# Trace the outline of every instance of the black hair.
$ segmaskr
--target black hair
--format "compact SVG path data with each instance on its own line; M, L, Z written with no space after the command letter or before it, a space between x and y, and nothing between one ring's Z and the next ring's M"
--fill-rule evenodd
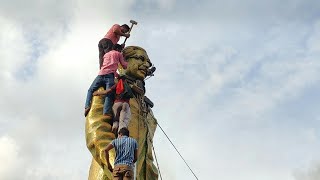
M124 127L125 128L121 128L118 133L119 135L121 135L119 134L124 135L129 137L129 130L128 129Z
M129 32L130 28L127 24L123 24L122 26L121 24L121 27L125 27Z
M122 51L122 46L118 44L116 44L113 46L113 50L120 51Z

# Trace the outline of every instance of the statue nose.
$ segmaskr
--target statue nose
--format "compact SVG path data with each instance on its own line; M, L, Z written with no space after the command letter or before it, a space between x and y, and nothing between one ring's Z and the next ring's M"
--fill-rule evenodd
M151 66L147 63L144 63L142 66L147 69Z
M148 68L151 67L151 63L147 61L146 62L145 61L143 65Z

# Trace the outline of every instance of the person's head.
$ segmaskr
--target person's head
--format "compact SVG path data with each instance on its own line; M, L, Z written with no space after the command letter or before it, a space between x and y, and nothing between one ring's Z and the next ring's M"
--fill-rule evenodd
M130 28L127 24L123 24L122 26L121 24L121 30L124 34L125 33L129 32Z
M134 78L138 79L143 80L146 78L148 70L152 65L152 64L148 56L146 51L142 48L137 46L129 46L124 49L123 49L122 53L128 63L127 69L125 70L125 74Z
M122 50L122 46L118 44L116 44L113 46L113 50L115 50L121 52Z
M118 135L127 136L129 137L129 130L128 129L124 127L125 128L121 128L118 133Z

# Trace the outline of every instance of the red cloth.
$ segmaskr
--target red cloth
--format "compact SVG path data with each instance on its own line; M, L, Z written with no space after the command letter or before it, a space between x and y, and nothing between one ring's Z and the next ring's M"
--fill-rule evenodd
M123 80L121 79L120 79L117 84L116 89L116 93L117 95L121 94L124 90Z

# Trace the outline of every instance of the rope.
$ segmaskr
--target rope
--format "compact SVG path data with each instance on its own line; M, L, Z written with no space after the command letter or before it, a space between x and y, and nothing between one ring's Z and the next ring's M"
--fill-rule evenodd
M178 150L172 142L168 136L164 131L160 125L158 124L160 123L157 123L159 127L165 135L175 149L182 159L192 173L195 177L197 180L198 180L198 178L192 170L188 164L182 156Z
M138 120L138 136L137 141L138 139L138 143L140 143L140 115L141 111L140 113L140 108L138 108L138 115L139 113ZM137 157L137 165L138 167L138 161L141 161L138 159L141 159ZM139 106L140 106L138 101L140 100L136 99L136 101L137 101ZM136 170L136 172L137 177L138 175ZM137 167L136 168L137 171Z
M134 97L136 100L139 106L138 111L138 139L140 134L139 131L139 129L141 117L142 117L144 123L147 129L147 134L148 140L149 140L152 147L156 162L158 171L159 173L160 179L162 180L162 177L160 169L156 155L152 140L151 139L149 132L149 127L146 121L146 117L142 115L141 114L140 108L144 108L142 106L142 101L143 101L142 97L144 96L138 95L134 95Z
M149 133L149 127L146 121L145 122L146 118L147 117L142 116L144 120L144 124L145 124L148 130L147 134L148 138L148 139L151 143L152 147L156 162L158 171L159 173L160 179L162 180L162 177L160 169L157 158L155 150ZM168 136L157 121L157 124L161 130L165 135L177 152L189 169L197 180L198 180L198 178L191 168L180 153ZM140 100L143 101L142 96L139 96L137 97L134 95L135 98L138 99L138 101L137 101L139 106L140 107L139 109L139 120L140 118L140 108L143 108L142 107L141 102L139 100Z
M157 166L158 172L159 170L160 179L162 180L162 176L160 170L160 169L157 158L155 150L153 144L152 145L152 146L155 158Z
M138 144L140 141L139 142L140 137L140 112L141 114L140 109L140 103L138 98L133 94L135 99L137 102L139 106L138 111L138 139L137 137ZM138 167L138 163L139 159L137 156L137 163L136 161L137 165ZM136 172L137 167L135 170ZM136 175L138 176L137 173Z
M146 78L145 81L152 77L153 76L150 76Z

